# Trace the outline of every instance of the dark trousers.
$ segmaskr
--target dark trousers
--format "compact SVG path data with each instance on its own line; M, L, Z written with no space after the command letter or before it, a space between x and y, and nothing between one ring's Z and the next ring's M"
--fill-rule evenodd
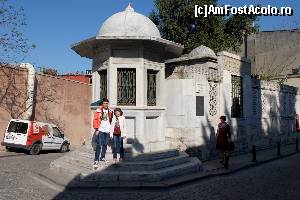
M109 137L109 133L103 132L99 132L98 134L98 138L95 154L95 159L93 160L98 161L99 161L99 157L100 155L100 160L105 158L105 156L107 148L108 141Z
M123 138L121 136L113 135L113 158L116 159L117 157L117 153L121 154L120 155L120 159L121 157L123 160L124 156L123 140Z

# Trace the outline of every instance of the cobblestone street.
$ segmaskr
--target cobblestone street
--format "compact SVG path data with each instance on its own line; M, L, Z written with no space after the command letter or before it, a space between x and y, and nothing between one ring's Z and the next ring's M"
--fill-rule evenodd
M9 199L13 200L16 199L51 199L56 191L42 184L38 181L32 178L32 174L46 169L51 161L64 154L58 153L51 153L34 156L21 153L10 153L0 152L0 190L0 200Z
M233 200L237 199L244 200L264 200L271 199L300 200L300 154L295 155L258 166L229 175L197 181L184 185L162 190L127 190L109 189L104 190L78 189L59 191L59 187L56 187L41 180L36 179L34 175L37 172L46 169L51 161L63 155L59 153L53 153L43 154L36 156L23 155L22 153L16 154L0 153L0 199L29 199L94 199L179 199L228 199Z

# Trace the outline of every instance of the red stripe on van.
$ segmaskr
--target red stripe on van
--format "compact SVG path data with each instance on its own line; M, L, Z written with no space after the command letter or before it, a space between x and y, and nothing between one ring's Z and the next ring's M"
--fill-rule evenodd
M33 121L30 121L29 124L28 132L27 141L26 145L31 145L36 141L41 141L42 143L42 131L41 127L39 127L37 123ZM38 132L34 132L35 129L38 129ZM38 127L35 127L36 126Z

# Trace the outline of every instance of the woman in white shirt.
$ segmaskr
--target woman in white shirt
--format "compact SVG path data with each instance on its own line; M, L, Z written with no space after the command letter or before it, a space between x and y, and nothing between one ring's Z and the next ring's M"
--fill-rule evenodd
M124 157L123 140L125 137L126 139L127 131L125 120L125 118L121 109L119 108L115 108L114 113L114 115L111 124L111 131L109 132L113 133L113 141L112 145L113 155L113 163L116 164L117 162L117 156L118 152L120 154L119 159L119 161L122 161Z

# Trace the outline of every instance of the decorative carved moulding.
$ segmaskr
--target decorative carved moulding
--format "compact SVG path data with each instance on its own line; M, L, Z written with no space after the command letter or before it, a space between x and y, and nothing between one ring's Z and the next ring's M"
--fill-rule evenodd
M209 83L209 115L211 116L215 116L219 113L217 113L218 107L217 108L218 104L218 100L217 102L218 97L218 93L217 91L218 87L218 83L210 82Z
M202 77L205 76L208 81L221 82L223 77L222 74L217 65L213 66L211 66L204 64L193 64L191 65L179 65L175 67L172 73L173 74L180 78L185 79L198 79L198 77Z
M218 62L223 68L223 69L228 71L232 73L231 74L240 76L241 75L251 75L251 62L249 59L241 57L235 54L234 54L224 51L217 53L218 57Z
M146 66L152 68L157 68L158 70L164 67L164 63L161 63L152 61L145 59L144 60L144 66Z
M242 61L230 58L224 58L224 69L233 73L233 74L242 75L250 75L251 73L251 67L249 63L242 62Z

